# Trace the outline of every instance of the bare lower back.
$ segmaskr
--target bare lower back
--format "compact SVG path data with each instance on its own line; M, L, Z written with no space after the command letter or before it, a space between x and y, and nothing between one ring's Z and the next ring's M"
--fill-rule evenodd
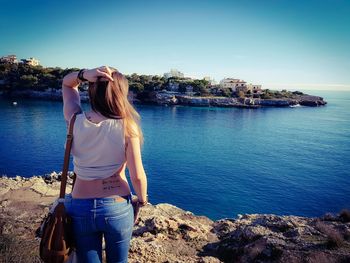
M72 198L98 198L111 196L116 195L124 196L130 194L130 188L127 180L125 174L125 167L120 171L119 171L113 175L105 179L98 179L90 181L79 179L78 174L72 193Z

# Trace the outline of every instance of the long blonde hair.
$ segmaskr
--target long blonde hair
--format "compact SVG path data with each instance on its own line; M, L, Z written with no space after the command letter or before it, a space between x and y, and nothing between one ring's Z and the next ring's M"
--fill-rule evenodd
M108 118L120 119L120 118L124 120L124 129L125 137L138 137L142 146L143 142L143 134L140 125L140 116L128 99L129 84L127 78L121 73L115 69L113 69L112 76L115 81L102 81L99 79L95 82L90 82L88 92L92 110L99 113Z

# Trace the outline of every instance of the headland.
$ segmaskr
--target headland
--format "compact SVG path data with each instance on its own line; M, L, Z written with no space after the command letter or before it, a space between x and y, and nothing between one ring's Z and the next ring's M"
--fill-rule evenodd
M245 108L278 107L312 106L314 107L327 105L327 103L322 97L306 94L299 91L275 90L263 89L261 85L254 85L240 79L232 78L228 78L221 80L220 84L215 83L209 79L194 79L184 76L177 71L164 74L164 76L154 75L140 75L136 74L126 75L129 82L129 100L134 103L164 105L168 106L173 105L195 106L206 107L230 107ZM17 98L34 98L48 100L55 100L62 101L62 91L61 86L63 77L70 72L80 70L76 68L64 69L56 67L43 67L39 65L31 63L16 63L15 60L4 60L4 56L0 61L0 95L4 97ZM79 87L79 93L82 102L89 102L88 89L88 83L82 83Z

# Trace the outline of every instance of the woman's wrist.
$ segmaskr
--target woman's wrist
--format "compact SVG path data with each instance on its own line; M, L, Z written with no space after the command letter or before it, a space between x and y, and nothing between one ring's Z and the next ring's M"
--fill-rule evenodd
M136 205L140 207L145 206L148 204L148 195L146 195L146 198L142 200L141 200L136 196L132 199L136 200L134 201Z
M143 207L141 206L146 206L148 203L148 196L145 197L147 198L143 201L139 201L138 199L138 206Z
M77 81L82 82L87 81L91 82L95 82L100 78L105 81L114 81L111 70L110 71L109 67L104 66L102 67L90 69L85 69L85 68L78 71L77 72Z
M87 72L87 69L81 69L78 73L77 77L78 81L83 82L89 81L85 78L84 79L84 74L86 70Z

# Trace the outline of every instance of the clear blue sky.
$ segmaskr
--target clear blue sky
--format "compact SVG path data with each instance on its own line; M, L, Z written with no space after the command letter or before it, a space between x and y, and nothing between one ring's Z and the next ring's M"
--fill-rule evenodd
M173 68L179 69L187 76L200 78L208 75L218 81L224 77L240 78L253 83L262 83L265 88L286 89L350 89L350 1L342 0L297 0L289 1L279 0L185 1L137 1L82 1L52 0L38 1L0 0L0 55L16 54L18 58L37 57L44 66L77 67L94 67L106 64L116 67L122 72L128 74L135 72L141 74L162 74Z

